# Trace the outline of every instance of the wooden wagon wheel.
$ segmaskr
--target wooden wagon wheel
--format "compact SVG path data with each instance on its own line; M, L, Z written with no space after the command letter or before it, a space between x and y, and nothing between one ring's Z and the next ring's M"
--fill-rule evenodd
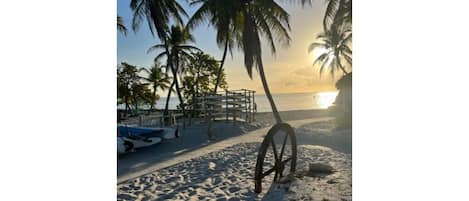
M255 171L255 192L259 194L262 190L262 180L266 177L275 172L273 182L276 182L286 174L295 172L297 156L297 145L295 133L293 129L289 124L283 123L278 123L271 128L261 144L258 155ZM272 154L274 162L272 164ZM290 169L286 168L289 164Z

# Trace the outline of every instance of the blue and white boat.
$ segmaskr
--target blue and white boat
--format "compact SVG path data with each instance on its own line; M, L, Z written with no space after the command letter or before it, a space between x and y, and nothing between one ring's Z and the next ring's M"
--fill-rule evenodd
M154 145L159 143L163 140L173 139L179 137L178 129L172 128L154 128L142 127L123 125L118 125L117 130L118 130L117 143L117 148L119 154L125 153L138 148Z

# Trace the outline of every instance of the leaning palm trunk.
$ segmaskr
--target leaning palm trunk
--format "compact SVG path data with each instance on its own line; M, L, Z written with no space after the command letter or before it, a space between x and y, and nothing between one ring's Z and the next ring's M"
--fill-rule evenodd
M173 85L174 83L176 87L176 91L178 95L178 97L180 102L183 103L182 101L182 97L180 93L177 76L177 69L174 68L172 61L172 55L170 54L168 42L167 41L165 37L164 42L165 49L168 55L167 56L168 59L167 60L168 65L173 73L173 80L174 78ZM185 115L185 111L184 107L181 107L183 112L184 117ZM167 113L167 110L164 111ZM170 90L172 89L171 87ZM170 92L169 93L170 95ZM169 97L168 98L169 100Z
M168 90L168 94L167 96L166 103L165 107L164 114L168 114L169 106L169 102L171 94L173 88L175 83L173 82L175 81L173 81Z
M275 118L277 123L281 123L282 122L281 118L277 109L274 101L269 88L268 85L265 75L263 67L262 59L260 57L257 62L258 62L258 69L259 73L263 86L265 93L268 99L271 106L274 117Z
M217 73L217 78L216 83L215 85L213 94L216 94L217 92L217 90L219 83L220 82L223 70L223 67L225 60L228 48L229 42L228 44L229 40L227 39L226 39L224 52L223 55L220 66Z
M184 102L180 89L178 79L177 72L179 69L179 59L176 53L176 67L173 71L173 75L175 79L173 80L175 81L176 93L177 93L181 108L184 116L186 115L185 111Z

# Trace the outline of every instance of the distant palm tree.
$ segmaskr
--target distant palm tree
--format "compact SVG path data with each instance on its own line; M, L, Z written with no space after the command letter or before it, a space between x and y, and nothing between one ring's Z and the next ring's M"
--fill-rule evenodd
M124 34L125 36L127 33L127 29L124 24L123 19L119 16L117 16L117 30Z
M169 46L167 38L168 38L169 25L172 18L177 24L183 24L181 14L186 17L189 17L185 11L179 3L175 0L131 0L130 5L131 8L134 13L132 24L133 31L136 31L145 17L152 35L156 32L157 36L164 45L165 51L170 54ZM167 66L172 69L172 72L176 70L172 63L172 59L168 59L167 62ZM184 108L182 113L185 113ZM167 110L164 111L167 113ZM171 56L167 57L171 58Z
M346 66L341 62L344 60L351 65L352 63L352 51L349 46L352 34L351 29L344 25L339 27L334 25L329 28L329 29L322 33L317 36L318 42L311 43L308 50L310 52L316 49L318 49L324 52L315 59L313 66L320 63L320 75L327 66L330 70L330 72L333 76L336 70L341 70L344 75L348 73L345 68Z
M166 75L163 73L161 65L158 61L149 69L143 68L141 69L149 74L145 77L143 77L144 80L148 82L151 86L153 90L152 91L152 98L150 108L150 110L152 110L154 105L155 105L157 96L157 90L158 88L164 91L165 90L169 89L170 81L170 77Z
M178 72L180 75L184 71L184 67L180 65L186 62L193 51L201 51L200 49L191 45L185 43L190 42L194 42L194 38L188 31L184 29L180 26L172 26L169 32L169 36L167 38L167 42L163 44L158 44L153 46L148 49L147 53L161 49L166 50L166 46L168 46L168 51L164 51L159 54L155 57L155 62L166 56L168 64L171 62L175 64L174 68L170 68L173 75L173 81L168 92L167 101L165 108L165 113L167 113L169 105L169 99L171 95L171 90L176 86L176 91L184 113L185 113L184 106L183 108L184 101L180 91L181 87L180 89L178 78ZM170 53L168 57L168 52Z
M187 29L192 29L197 26L206 21L212 26L216 29L217 33L216 40L219 47L223 47L224 49L222 58L220 62L220 67L217 74L217 78L214 89L213 93L216 93L217 91L226 57L228 50L232 55L232 51L234 44L234 37L233 33L237 30L237 19L239 8L243 5L243 1L235 1L231 0L227 1L213 0L195 0L197 1L192 1L190 5L202 4L199 8L189 20L187 24Z

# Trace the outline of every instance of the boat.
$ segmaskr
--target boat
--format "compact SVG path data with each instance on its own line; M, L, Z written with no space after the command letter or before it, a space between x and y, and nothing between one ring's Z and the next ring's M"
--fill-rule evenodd
M172 128L154 128L142 127L123 125L118 125L117 130L118 130L117 143L118 154L124 153L140 148L154 145L159 143L163 140L168 140L173 139L179 137L178 129Z

